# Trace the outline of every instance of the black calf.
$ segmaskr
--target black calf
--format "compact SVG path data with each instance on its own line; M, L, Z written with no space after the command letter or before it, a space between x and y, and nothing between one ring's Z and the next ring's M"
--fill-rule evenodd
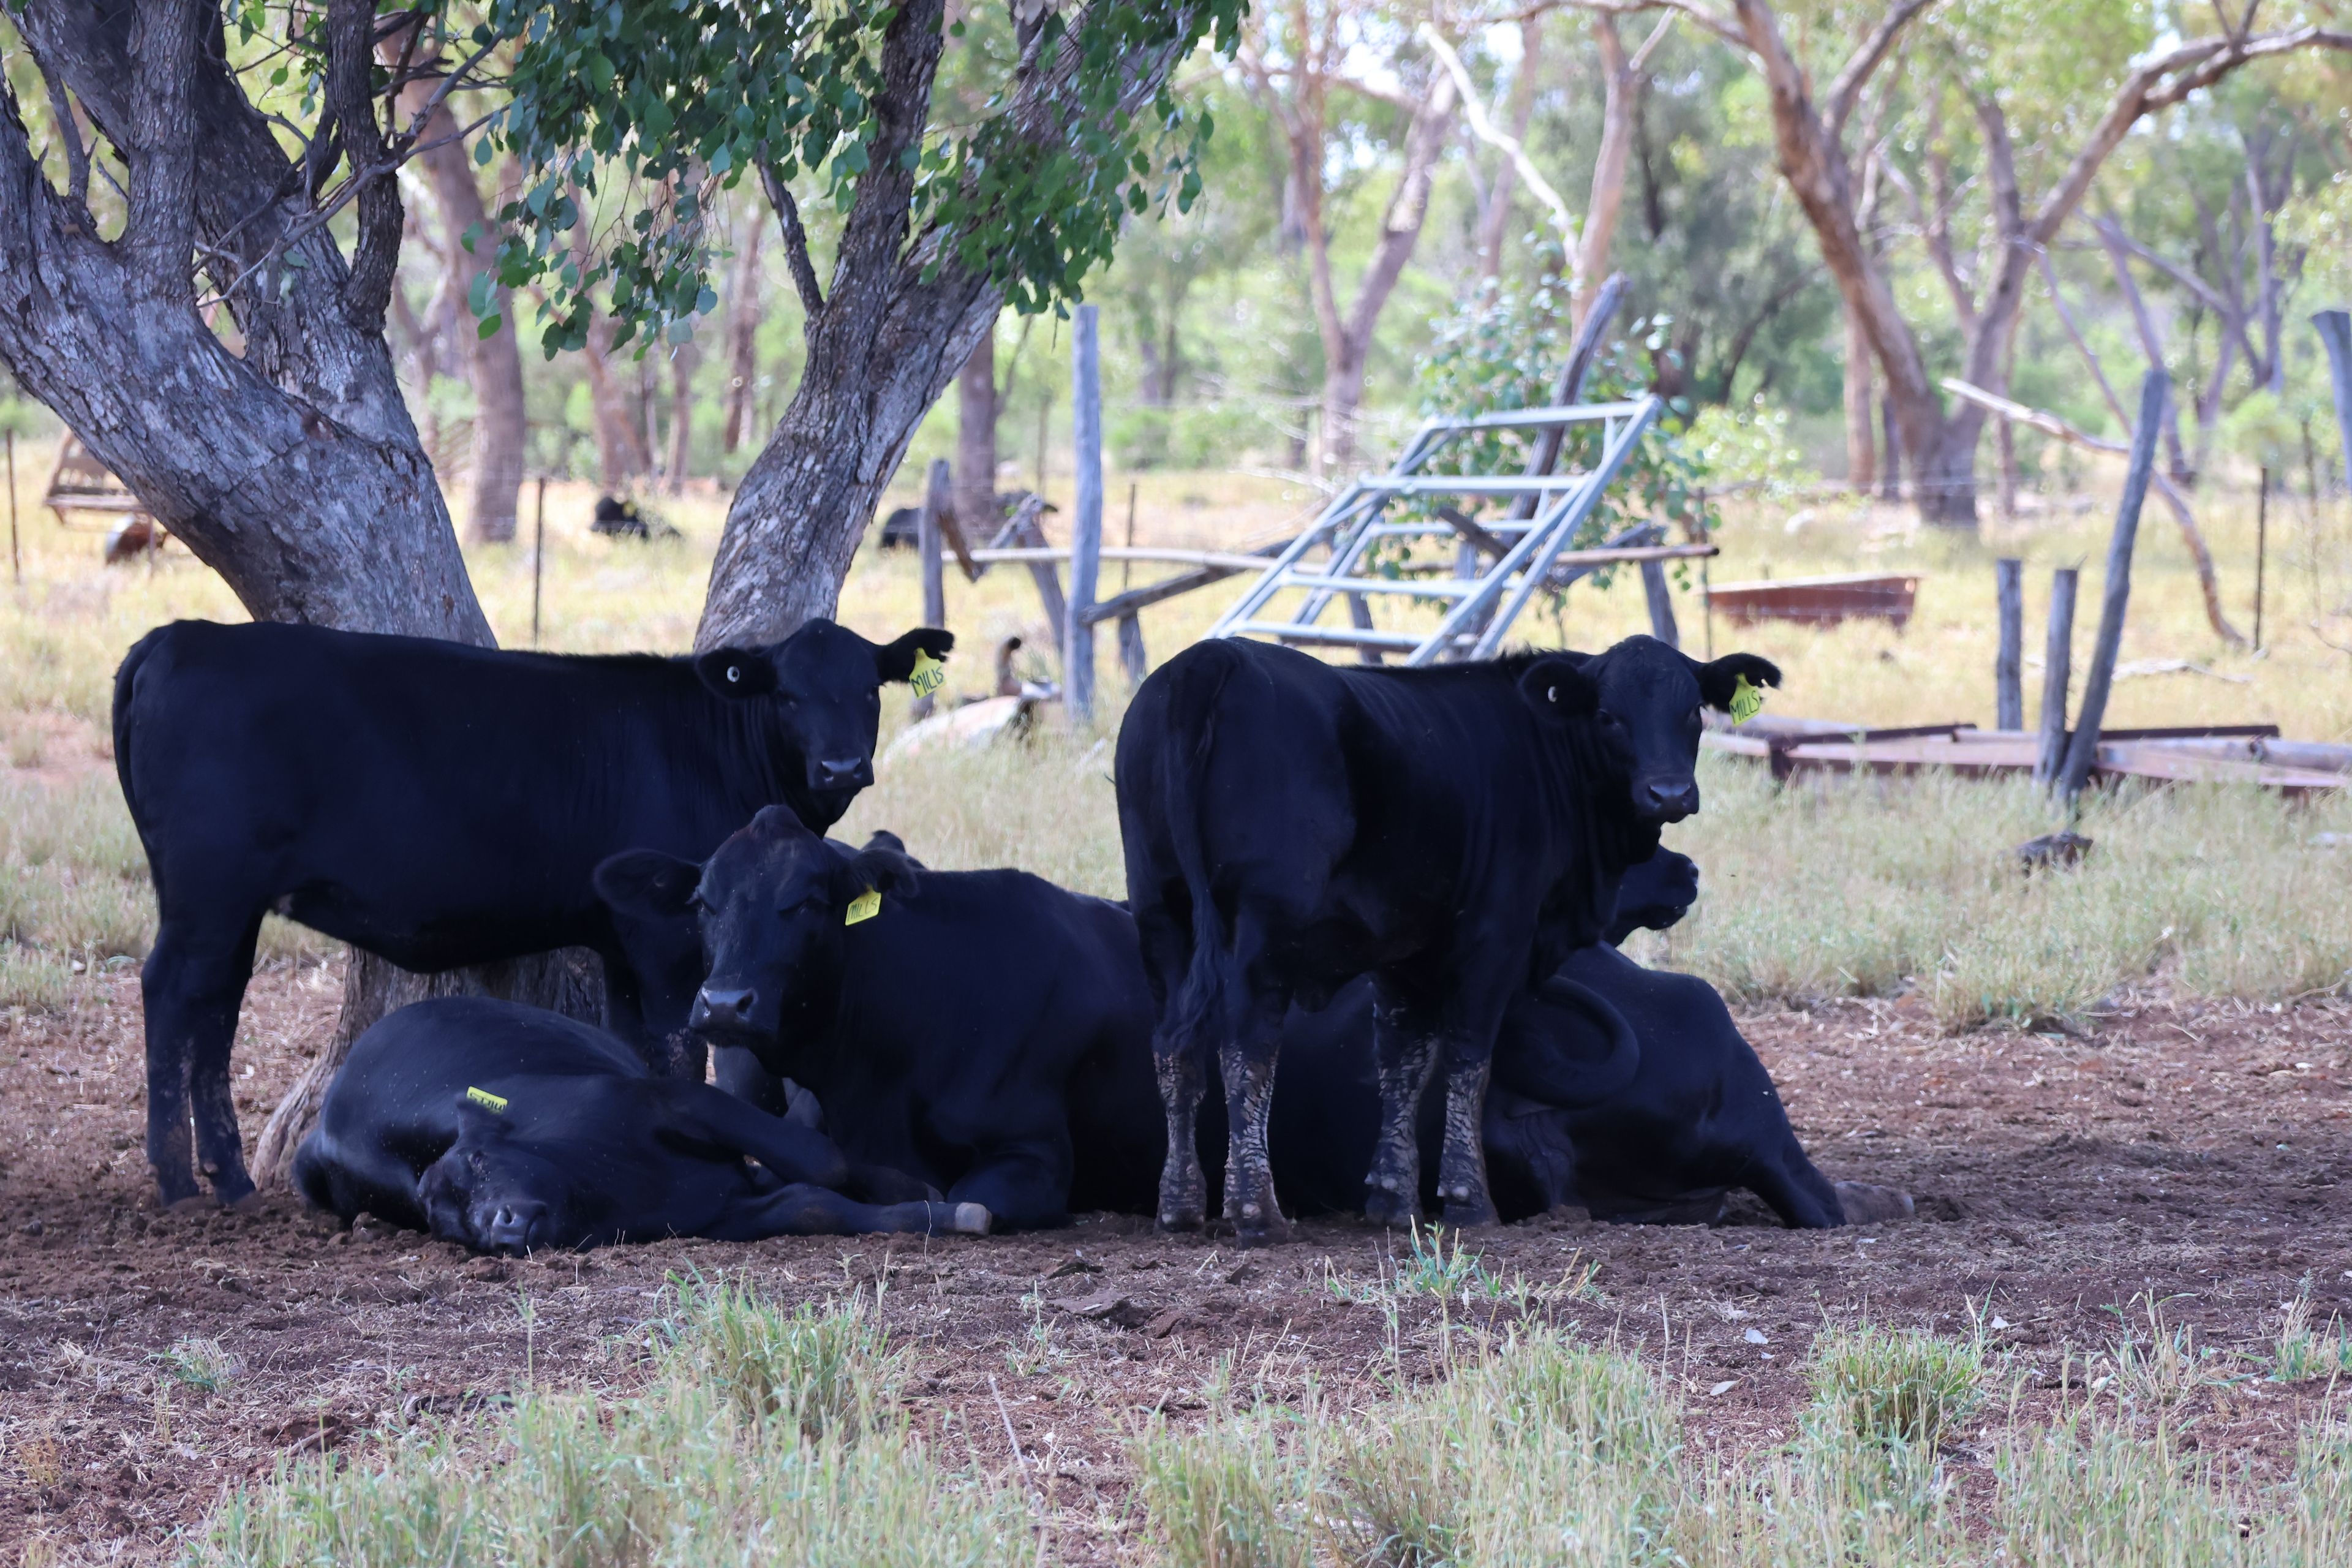
M1071 1208L1124 1208L1149 1203L1151 1181L1119 1152L1157 1134L1147 1047L1152 1019L1129 917L1117 905L1068 892L1021 871L924 871L883 837L855 853L804 829L784 807L770 807L699 868L652 850L618 857L599 870L599 889L642 931L698 929L710 968L692 1021L721 1050L721 1074L750 1058L814 1090L841 1144L862 1158L906 1170L947 1189L950 1199L982 1203L1005 1229L1059 1225ZM737 1077L756 1090L757 1071Z
M687 1237L751 1241L772 1236L894 1231L985 1233L989 1215L978 1205L928 1202L922 1184L890 1169L852 1165L821 1132L768 1115L702 1083L655 1077L609 1036L550 1012L483 998L446 998L404 1007L362 1034L329 1089L320 1123L297 1154L296 1184L312 1205L350 1219L362 1211L488 1253Z
M165 1203L194 1196L195 1158L225 1203L249 1193L229 1089L229 1052L261 918L272 910L415 972L434 972L583 944L614 957L614 939L589 879L599 860L635 845L700 858L766 805L783 801L820 830L835 821L870 776L882 682L907 680L919 657L945 655L950 634L919 629L884 646L820 619L771 647L714 649L697 658L558 657L290 625L177 623L142 638L119 669L112 712L118 773L152 870L161 921L142 976L147 1044L148 1153ZM637 997L615 985L616 1024L629 1033Z

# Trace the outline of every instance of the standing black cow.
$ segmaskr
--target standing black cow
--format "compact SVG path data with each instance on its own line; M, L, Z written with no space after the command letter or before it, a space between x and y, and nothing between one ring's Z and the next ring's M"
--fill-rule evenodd
M696 1029L815 1092L835 1137L856 1158L903 1170L988 1209L1002 1228L1059 1225L1071 1208L1124 1208L1150 1202L1150 1184L1125 1182L1116 1145L1132 1143L1139 1131L1129 1110L1141 1100L1146 1139L1158 1124L1145 1051L1153 1012L1137 964L1132 922L1122 909L1013 869L940 873L919 868L888 840L854 852L805 829L782 807L767 808L699 868L652 850L618 857L598 870L598 886L633 929L632 949L656 963L698 921L710 971L692 1013Z
M1165 1228L1198 1227L1204 1216L1204 1178L1194 1148L1204 1044L1217 1040L1231 1125L1224 1211L1245 1241L1285 1230L1267 1162L1266 1121L1283 1018L1293 1003L1316 1009L1358 974L1374 975L1382 1124L1368 1183L1367 1213L1393 1224L1418 1214L1420 1181L1414 1111L1442 1046L1448 1100L1439 1184L1447 1219L1461 1226L1495 1221L1480 1141L1481 1110L1496 1032L1509 1000L1602 933L1622 872L1657 849L1659 826L1698 809L1695 767L1702 704L1727 708L1739 679L1777 686L1779 669L1751 654L1700 664L1654 638L1632 637L1601 655L1539 654L1426 669L1341 668L1279 647L1226 639L1197 644L1163 666L1139 689L1120 733L1115 773L1129 894L1161 1022L1153 1045L1169 1131L1158 1218Z
M894 1231L985 1233L989 1216L976 1205L948 1205L898 1171L853 1165L821 1131L761 1111L705 1083L655 1077L611 1036L551 1012L483 997L431 999L394 1012L362 1035L328 1089L318 1125L297 1152L295 1184L310 1203L350 1220L362 1211L484 1252L517 1252L683 1237L750 1241L774 1236Z
M141 639L119 669L112 713L118 773L153 873L161 925L142 975L147 1038L148 1153L166 1204L195 1195L190 1134L217 1197L231 1203L249 1193L230 1093L229 1052L262 914L272 910L415 972L436 972L578 944L612 952L612 931L590 880L599 860L635 845L698 858L768 804L787 803L804 821L829 827L870 778L882 681L906 681L919 655L945 656L951 635L920 628L883 646L819 619L773 647L715 649L694 658L553 656L278 624L175 623ZM613 1000L625 1032L635 1000L621 986Z

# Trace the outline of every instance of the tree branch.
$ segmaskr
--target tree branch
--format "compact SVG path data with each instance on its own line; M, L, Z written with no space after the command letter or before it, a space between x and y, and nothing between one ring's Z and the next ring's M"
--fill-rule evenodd
M1831 137L1839 139L1868 79L1874 73L1904 28L1936 0L1898 0L1833 80L1823 102L1823 116Z
M75 222L85 233L95 230L87 202L90 167L89 156L80 138L75 112L66 87L52 63L45 58L37 62L63 142L68 168L69 182L67 198Z
M404 223L397 180L387 177L397 167L380 128L373 93L375 0L329 0L327 26L328 55L324 90L339 124L357 196L357 233L350 276L342 291L343 310L352 328L362 332L381 332L393 289Z
M804 332L825 308L825 300L813 268L807 239L794 198L788 185L770 165L762 164L761 174L768 195L778 215L786 251L787 265L804 311Z
M1496 127L1486 113L1465 66L1451 44L1426 20L1416 30L1454 81L1467 123L1475 136L1503 153L1521 180L1550 210L1561 232L1564 249L1572 257L1577 246L1579 225L1565 201L1528 157L1520 140Z

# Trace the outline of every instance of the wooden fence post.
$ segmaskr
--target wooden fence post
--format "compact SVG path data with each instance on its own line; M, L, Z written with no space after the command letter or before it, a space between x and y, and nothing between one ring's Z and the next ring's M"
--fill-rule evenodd
M541 639L541 584L543 568L546 476L542 474L537 477L536 488L533 566L531 636L532 646L536 648Z
M6 481L8 489L11 545L12 574L15 585L22 587L21 560L18 537L18 507L15 458L15 432L12 426L5 434L6 461Z
M2258 472L2257 555L2253 614L2252 650L2261 651L2263 641L2267 534L2268 468L2263 466Z
M2061 795L2070 802L2079 795L2096 760L2100 731L2122 637L2130 589L2130 568L2138 521L2150 482L2154 454L2170 388L2168 374L2159 366L2149 371L2143 381L2137 425L2134 430L2126 479L2112 538L2104 580L2101 619L2084 691L2059 784Z
M1095 602L1099 563L1103 492L1097 306L1082 303L1074 313L1073 358L1075 499L1068 593L1066 611L1064 700L1075 724L1092 723L1095 672L1092 621L1087 614Z
M2037 784L2046 787L2055 779L2063 761L2067 731L2067 704L2071 675L2071 645L2079 575L2079 568L2068 567L2054 571L2045 644L2045 670L2040 718L2040 744L2033 775Z
M943 558L943 531L953 504L951 469L946 458L934 458L929 468L925 492L919 511L918 528L923 602L922 625L944 628L947 616L944 594ZM934 697L927 693L914 697L909 716L916 721L929 717L935 707Z
M1131 690L1141 684L1150 670L1139 616L1133 612L1118 616L1118 644L1121 664Z
M2334 404L2337 417L2347 485L2352 487L2352 313L2341 309L2317 312L2312 319L2326 350L2329 362Z
M2002 558L1996 561L1996 583L1999 621L1999 637L1995 672L1997 727L2004 731L2023 730L2021 675L2022 603L2022 561L2015 558Z
M1643 584L1654 637L1671 647L1679 647L1678 632L1664 562L1652 560L1640 563L1640 573Z

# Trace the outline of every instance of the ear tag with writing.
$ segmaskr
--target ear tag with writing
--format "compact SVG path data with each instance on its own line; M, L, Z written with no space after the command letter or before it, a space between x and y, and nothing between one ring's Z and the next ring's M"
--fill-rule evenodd
M483 1107L494 1113L503 1113L509 1102L507 1099L478 1088L468 1087L466 1095L467 1100Z
M1735 724L1744 723L1759 712L1763 705L1763 692L1743 674L1737 678L1728 712Z
M881 909L881 897L878 889L869 888L851 901L847 907L844 925L854 925L876 917Z
M945 673L943 662L930 655L928 651L919 649L908 678L908 684L918 697L930 697L944 684Z

